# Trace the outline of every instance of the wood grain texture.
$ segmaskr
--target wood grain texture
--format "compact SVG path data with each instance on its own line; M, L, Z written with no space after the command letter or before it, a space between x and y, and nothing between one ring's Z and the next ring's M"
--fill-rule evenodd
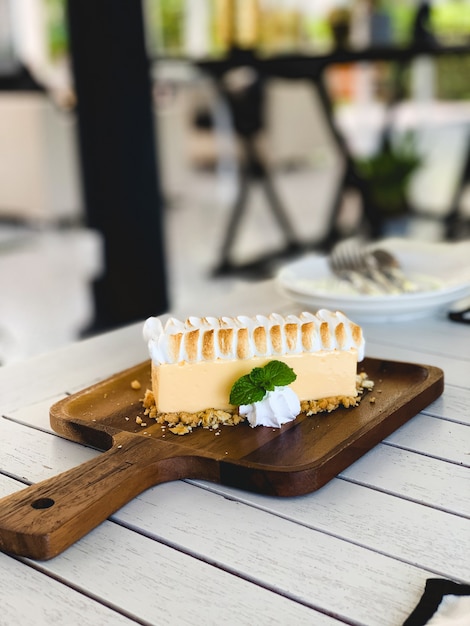
M162 624L300 624L331 626L339 622L316 611L339 616L342 624L393 626L402 622L420 598L426 577L436 574L469 582L466 564L470 538L465 525L470 517L469 470L452 459L452 438L459 436L455 451L463 450L465 430L452 431L443 443L447 461L442 461L436 433L442 427L421 419L422 414L397 432L398 442L388 437L316 492L294 498L277 498L198 480L170 482L145 491L56 558L40 563L0 555L0 588L4 590L0 620L9 624L126 624L121 612L133 623ZM0 412L10 419L0 421L0 498L18 490L22 485L8 476L16 476L24 483L41 482L103 453L50 434L49 407L66 393L72 393L148 357L141 333L142 323L19 364L0 368ZM467 327L440 319L395 324L364 324L368 356L434 364L445 371L446 386L444 394L423 410L426 415L458 424L469 424L470 378ZM263 291L257 283L247 296L245 285L235 299L228 297L219 303L220 314L296 312L273 291ZM207 304L207 314L214 314L212 304Z
M368 359L362 365L380 388L380 401L372 403L364 399L359 407L309 418L303 415L280 429L251 428L245 423L235 428L224 428L216 433L201 428L184 438L173 436L155 423L144 428L136 423L136 416L143 412L139 396L130 383L137 378L144 388L149 385L149 361L134 367L60 401L51 408L51 425L61 436L105 450L103 455L52 479L40 483L0 501L0 548L5 551L38 559L47 559L57 555L142 491L156 484L182 478L200 478L273 495L290 496L311 492L319 488L440 395L443 389L443 373L435 367Z
M208 555L208 563L167 546L142 533L128 530L120 524L105 522L63 554L42 564L41 573L34 568L0 553L0 586L5 593L2 597L1 625L31 624L41 626L70 624L80 626L84 623L103 626L139 623L165 625L203 624L209 626L217 626L222 623L250 626L254 623L270 625L282 622L302 626L336 626L340 622L268 589L264 589L212 565L212 549ZM18 488L18 482L0 475L0 493L10 493ZM129 616L129 620L121 616L119 611ZM187 486L197 493L201 490ZM27 592L28 602L23 601Z
M257 495L207 483L196 483L233 501L233 511L228 518L232 527L238 515L244 515L236 504L241 502L261 508L269 513L337 536L400 559L418 563L449 577L465 578L468 564L467 553L461 549L467 535L468 518L458 516L470 513L467 495L470 488L470 477L465 469L446 463L379 444L376 448L350 468L352 478L356 467L365 465L373 479L370 488L342 480L335 479L313 494L296 498L279 498ZM213 520L207 529L207 559L211 558L211 540L216 541L218 531L222 543L224 531L223 508L214 504L216 514L210 510L210 500L196 488L184 487L179 482L161 486L156 490L149 490L114 516L119 522L138 528L141 523L152 533L171 543L183 544L191 550L191 541L200 542L204 519ZM18 424L7 423L8 429L2 431L5 464L17 473L21 470L31 483L53 475L54 471L67 469L93 451L43 433L36 433ZM383 493L395 483L395 498ZM453 513L449 515L438 509L444 503ZM424 506L399 496L424 500ZM191 513L191 531L188 527L188 509ZM10 491L3 491L0 480L0 497ZM461 477L452 473L452 469L460 471ZM34 444L35 455L30 454ZM145 520L147 513L151 526Z
M47 559L55 556L104 520L121 506L152 485L193 475L212 479L213 465L209 459L200 470L198 460L191 459L187 449L180 450L176 444L165 445L123 432L113 438L113 446L105 453L50 480L46 480L0 500L0 549L11 553L38 559Z
M156 498L131 503L132 507L124 517L125 508L119 513L120 523L105 522L61 555L40 565L41 570L91 595L97 595L112 606L126 608L127 612L150 624L235 624L239 626L257 624L311 624L317 626L332 623L320 613L332 611L345 623L395 625L400 623L419 597L427 572L415 566L397 561L334 537L291 522L229 499L196 489L182 482L163 486L162 500L157 497L160 487L147 493L155 493ZM184 537L176 550L172 548L172 541L180 536ZM361 576L355 575L360 562ZM131 521L128 529L121 524ZM188 510L194 511L188 519Z
M391 550L391 555L416 563L432 564L449 575L458 576L465 568L465 554L452 566L456 548L454 537L461 537L462 526L454 523L453 516L435 517L429 507L408 508L400 499L335 480L313 494L297 498L282 499L256 495L223 488L222 496L207 494L183 482L169 484L147 491L112 517L121 524L141 533L182 549L209 563L217 558L217 565L232 571L259 572L259 584L282 588L288 584L291 567L294 585L288 587L293 595L314 604L321 599L323 606L340 607L344 615L362 616L363 624L381 623L393 625L398 623L418 599L420 586L430 572L415 570L413 587L404 596L399 585L400 602L393 602L387 584L374 585L374 576L382 579L378 572L387 572L394 560L380 560L364 581L362 571L371 567L372 554L363 559L358 552L350 556L345 541L357 542L379 552ZM117 602L116 588L125 588L121 595L133 596L135 606L142 594L138 585L132 584L132 577L139 581L149 560L144 548L138 550L125 535L113 546L107 539L109 525L105 524L100 532L95 531L60 556L43 565L47 570L70 578L92 593L95 579L101 596ZM163 572L163 589L174 583L174 574L181 572L166 559L148 569L157 577L154 583L158 589L159 572ZM346 540L327 543L324 557L316 551L317 535L309 536L305 528L313 528ZM336 596L337 590L326 573L330 570L343 572L342 586L349 598L349 605ZM39 457L28 466L28 441L17 463L25 465L30 479L38 475ZM297 521L303 529L298 531L277 523L277 517ZM284 563L289 546L285 547L285 536L295 553L280 573L277 562ZM263 511L255 517L241 504L245 500ZM407 568L401 570L397 564L396 581L409 576ZM224 594L225 578L215 584L216 594ZM148 600L141 602L140 615L146 611L146 605L154 594L147 595ZM365 604L366 585L375 590ZM378 619L381 607L388 609L383 622ZM372 474L381 461L377 459L369 465ZM364 603L375 618L367 620ZM408 475L409 486L415 481L415 473ZM273 565L264 569L262 563L267 559ZM198 604L189 595L186 600L190 605ZM102 571L107 584L98 583ZM420 542L413 541L420 527ZM171 611L170 587L166 596ZM250 550L262 540L254 555ZM330 485L344 484L330 492ZM211 577L204 588L212 589ZM92 570L97 575L87 581ZM156 607L153 616L161 616ZM302 582L302 576L313 580ZM446 557L446 544L450 551ZM41 439L49 437L43 433Z

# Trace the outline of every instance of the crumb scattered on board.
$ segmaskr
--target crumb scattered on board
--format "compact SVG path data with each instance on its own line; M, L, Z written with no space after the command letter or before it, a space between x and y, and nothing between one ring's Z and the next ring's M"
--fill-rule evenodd
M157 413L154 396L151 390L147 388L142 402L144 409L144 415L162 425L162 429L165 433L166 428L175 435L184 435L191 432L195 428L200 427L216 431L216 435L220 434L219 426L233 426L245 421L245 417L239 415L237 407L230 411L208 409L195 413L182 412L168 413ZM340 407L351 408L359 405L365 392L370 391L374 388L374 381L370 380L365 372L361 372L356 377L357 396L339 396L322 399L301 402L301 412L309 416L325 412L330 412ZM148 425L139 415L135 422L143 427ZM135 389L141 389L140 381L132 381L131 387ZM370 403L375 403L375 397L370 397Z

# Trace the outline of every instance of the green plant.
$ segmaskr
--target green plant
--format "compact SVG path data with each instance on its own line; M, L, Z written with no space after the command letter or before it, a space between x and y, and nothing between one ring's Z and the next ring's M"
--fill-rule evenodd
M67 54L69 45L66 18L66 4L65 0L46 0L45 4L46 18L46 37L49 55L53 61L64 58Z
M394 143L387 137L384 141L381 150L369 158L358 159L356 163L358 174L363 177L367 184L371 202L382 215L398 215L407 211L407 193L411 177L422 164L422 157L417 153L413 134L407 134L401 141Z

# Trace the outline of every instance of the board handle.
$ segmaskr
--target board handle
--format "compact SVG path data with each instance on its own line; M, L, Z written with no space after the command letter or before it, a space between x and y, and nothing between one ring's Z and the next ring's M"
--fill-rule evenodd
M59 554L102 522L113 513L149 487L165 482L182 478L216 479L218 465L216 461L194 455L193 451L178 444L121 431L114 437L112 447L92 460L58 475L0 499L0 550L17 555L40 560L47 560Z

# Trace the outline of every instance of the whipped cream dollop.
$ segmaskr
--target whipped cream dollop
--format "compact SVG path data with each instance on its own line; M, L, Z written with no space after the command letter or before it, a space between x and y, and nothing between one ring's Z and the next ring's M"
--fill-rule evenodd
M239 414L246 417L251 427L264 426L279 428L284 424L295 419L300 414L300 402L298 397L294 391L288 386L277 387L272 391L267 391L262 400L248 405L241 405L239 408Z

